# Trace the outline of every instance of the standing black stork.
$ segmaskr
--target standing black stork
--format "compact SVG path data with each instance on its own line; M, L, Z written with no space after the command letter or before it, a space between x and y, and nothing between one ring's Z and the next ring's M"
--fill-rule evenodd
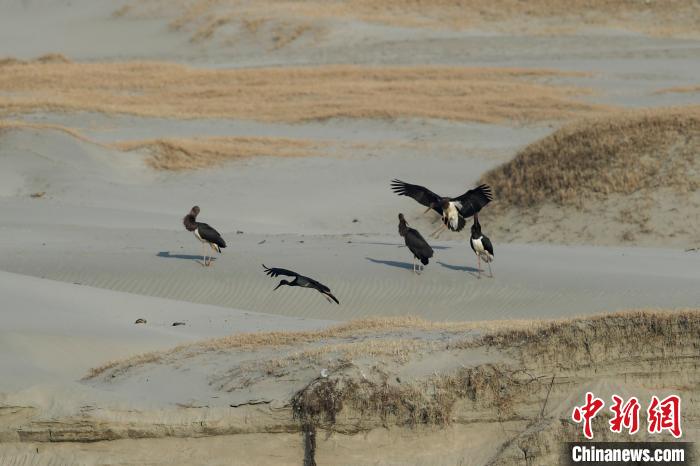
M418 274L416 260L417 258L422 264L421 269L429 263L429 259L433 256L433 250L418 231L409 227L402 213L399 213L399 228L398 226L399 233L404 239L406 245L413 255L413 272Z
M193 232L195 236L202 244L202 249L203 265L208 266L212 264L211 256L210 254L208 263L205 252L205 248L207 244L216 252L221 253L221 248L225 248L226 244L224 240L217 231L206 223L197 222L196 219L200 211L199 206L194 206L188 214L183 219L183 223L186 229Z
M431 236L438 237L441 232L448 228L452 231L461 231L467 223L465 219L475 215L493 199L491 189L488 185L484 184L472 189L457 197L443 197L422 186L407 183L394 178L391 182L391 188L396 194L411 197L421 204L427 207L424 214L432 209L442 216L443 224L438 229L431 233Z
M480 278L481 271L480 262L482 259L488 264L489 268L490 277L493 278L493 276L490 263L494 260L494 250L490 239L481 232L481 226L478 220L478 216L474 215L474 222L471 228L470 246L477 256L478 260L478 278Z
M271 277L283 276L294 277L294 279L290 282L286 280L282 279L279 283L272 291L276 290L281 286L285 285L290 286L295 286L314 289L320 292L328 301L330 303L331 299L338 304L340 304L337 298L333 295L328 287L315 280L286 269L280 268L268 268L263 263L264 272Z

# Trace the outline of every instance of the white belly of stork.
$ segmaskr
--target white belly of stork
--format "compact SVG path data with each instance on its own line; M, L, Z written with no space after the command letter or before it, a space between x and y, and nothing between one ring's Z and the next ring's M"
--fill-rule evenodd
M480 258L486 262L490 262L493 260L493 256L484 248L482 241L483 236L476 239L471 240L475 251L480 257Z
M457 230L459 223L459 214L457 209L451 201L447 210L445 213L446 221L449 225L452 230Z

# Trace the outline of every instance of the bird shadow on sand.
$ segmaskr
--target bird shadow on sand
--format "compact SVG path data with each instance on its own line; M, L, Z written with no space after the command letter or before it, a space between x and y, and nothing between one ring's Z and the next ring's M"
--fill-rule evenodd
M473 275L476 275L479 271L477 268L468 266L464 266L447 264L443 262L437 260L437 264L441 265L441 266L451 270L468 272L469 273Z
M413 265L412 263L396 261L388 260L383 260L366 257L367 260L374 263L386 265L394 267L401 268L409 270L413 270Z
M202 255L180 254L172 254L168 251L161 251L156 254L157 257L164 258L170 258L195 261L201 264L203 260ZM217 259L216 257L212 257L212 261L216 261Z
M401 243L379 242L357 241L352 241L352 243L357 244L377 245L388 246L395 246L401 248L406 248L405 244ZM450 246L439 246L431 245L432 249L437 250L443 250L450 249Z

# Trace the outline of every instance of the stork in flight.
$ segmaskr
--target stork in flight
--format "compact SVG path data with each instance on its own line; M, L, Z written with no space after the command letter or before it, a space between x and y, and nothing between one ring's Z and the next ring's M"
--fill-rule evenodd
M332 299L336 304L340 304L337 298L333 295L328 287L315 280L287 269L279 268L269 268L263 264L264 272L271 277L286 276L295 278L291 282L284 279L283 278L273 290L273 291L284 285L289 286L295 286L314 289L323 294L326 299L330 303Z
M219 233L212 227L205 223L197 222L196 219L200 211L199 206L194 206L188 214L183 219L183 224L188 231L192 231L195 236L202 244L202 248L203 266L210 266L212 262L212 258L209 254L209 262L205 253L206 244L210 246L212 250L221 253L221 248L226 248L226 243Z
M391 182L391 188L396 194L411 197L421 204L427 207L424 214L432 209L442 217L443 224L429 236L437 237L446 229L453 231L461 231L466 224L466 218L477 215L480 210L493 199L491 189L488 185L483 184L456 197L443 197L422 186L407 183L394 178Z
M488 264L490 277L493 278L493 275L490 264L494 259L494 250L490 239L481 232L481 226L476 215L474 217L474 222L471 228L470 246L477 256L478 260L478 278L480 278L481 270L480 262L482 259Z
M406 245L413 255L413 272L419 274L417 267L421 269L429 263L429 259L433 256L433 250L418 231L409 227L402 213L399 213L399 228L398 226L399 233L404 239ZM423 266L417 266L416 259L420 260Z

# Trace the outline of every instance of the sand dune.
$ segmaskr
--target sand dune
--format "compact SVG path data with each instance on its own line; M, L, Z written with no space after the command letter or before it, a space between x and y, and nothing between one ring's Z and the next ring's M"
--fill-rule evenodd
M69 410L45 422L39 413L15 409L14 421L23 427L18 433L8 425L0 434L8 438L18 434L23 443L0 443L0 457L41 465L48 458L71 458L103 464L117 458L130 464L152 460L186 464L190 457L168 451L175 438L214 464L226 462L226 448L237 448L242 440L275 445L270 449L244 447L240 461L261 464L294 464L309 456L324 464L353 464L369 457L387 458L382 464L423 464L430 461L434 447L451 463L467 457L479 464L519 465L525 447L533 457L551 464L559 457L559 442L579 436L579 428L568 421L573 406L588 389L602 397L632 393L646 400L651 394L680 393L684 400L694 396L698 374L693 362L692 343L698 332L698 310L677 312L631 312L580 319L531 323L529 327L501 325L499 330L471 332L461 324L394 319L351 322L325 331L286 333L293 339L265 339L263 335L242 335L237 341L251 340L247 345L222 345L218 339L208 351L191 351L209 342L175 348L160 359L134 360L115 365L89 379L84 389L98 394L108 389L113 399L99 401L99 409ZM697 438L696 406L685 404L683 429L687 438ZM606 426L609 416L603 413L593 423L597 440L621 439L610 434ZM119 399L132 399L139 394L128 413L115 402ZM419 341L428 345L419 352L400 351ZM634 439L669 439L640 432ZM107 448L93 448L96 440L109 440ZM29 455L29 449L39 447L41 454ZM160 459L153 459L152 450L162 451Z
M596 120L584 121L565 127L523 149L510 161L484 174L481 181L492 185L498 199L485 215L493 232L510 241L518 241L525 237L553 238L545 230L555 233L558 242L570 243L587 242L602 244L664 244L690 248L700 243L700 237L693 226L700 220L700 182L697 152L700 147L700 108L691 106L680 108L639 111ZM608 235L598 235L594 229L604 223ZM515 222L526 227L516 230L511 227Z

